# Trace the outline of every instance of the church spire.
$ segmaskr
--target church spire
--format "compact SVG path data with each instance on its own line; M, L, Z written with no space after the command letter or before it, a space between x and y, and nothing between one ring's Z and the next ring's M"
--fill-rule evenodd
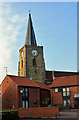
M28 45L37 46L35 35L32 23L30 11L29 10L29 15L28 24L26 36L25 43L25 45Z

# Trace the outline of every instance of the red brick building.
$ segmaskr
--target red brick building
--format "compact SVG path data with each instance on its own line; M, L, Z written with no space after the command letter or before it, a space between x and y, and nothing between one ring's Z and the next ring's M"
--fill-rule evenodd
M52 83L51 87L50 85L51 89L51 102L54 104L63 104L63 106L67 106L67 105L71 107L72 108L79 108L79 75L72 75L74 76L69 76L59 77L55 79Z
M4 109L19 108L28 108L32 107L30 108L34 107L47 106L50 101L50 92L49 88L45 85L41 83L38 83L33 81L28 78L15 76L9 75L7 75L3 81L1 85L2 89L2 108ZM49 100L47 104L44 104L44 103L47 98L49 98Z

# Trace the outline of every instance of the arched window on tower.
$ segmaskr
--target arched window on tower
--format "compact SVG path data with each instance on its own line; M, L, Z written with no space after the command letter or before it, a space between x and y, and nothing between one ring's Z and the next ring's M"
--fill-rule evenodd
M23 59L21 62L21 66L23 69Z
M33 61L33 65L36 66L36 61L34 57Z

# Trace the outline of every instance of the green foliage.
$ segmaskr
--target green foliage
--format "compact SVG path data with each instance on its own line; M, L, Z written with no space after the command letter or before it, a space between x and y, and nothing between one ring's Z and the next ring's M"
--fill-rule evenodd
M14 119L12 120L19 119L18 115L18 111L16 110L11 111L13 110L9 111L11 110L7 111L4 111L0 112L2 115L2 119L4 120L8 120L9 119L11 120Z

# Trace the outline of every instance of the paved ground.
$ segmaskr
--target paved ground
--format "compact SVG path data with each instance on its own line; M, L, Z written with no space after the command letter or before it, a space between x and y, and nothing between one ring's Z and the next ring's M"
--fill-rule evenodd
M79 114L78 112L60 112L60 116L57 118L78 118L78 114Z

